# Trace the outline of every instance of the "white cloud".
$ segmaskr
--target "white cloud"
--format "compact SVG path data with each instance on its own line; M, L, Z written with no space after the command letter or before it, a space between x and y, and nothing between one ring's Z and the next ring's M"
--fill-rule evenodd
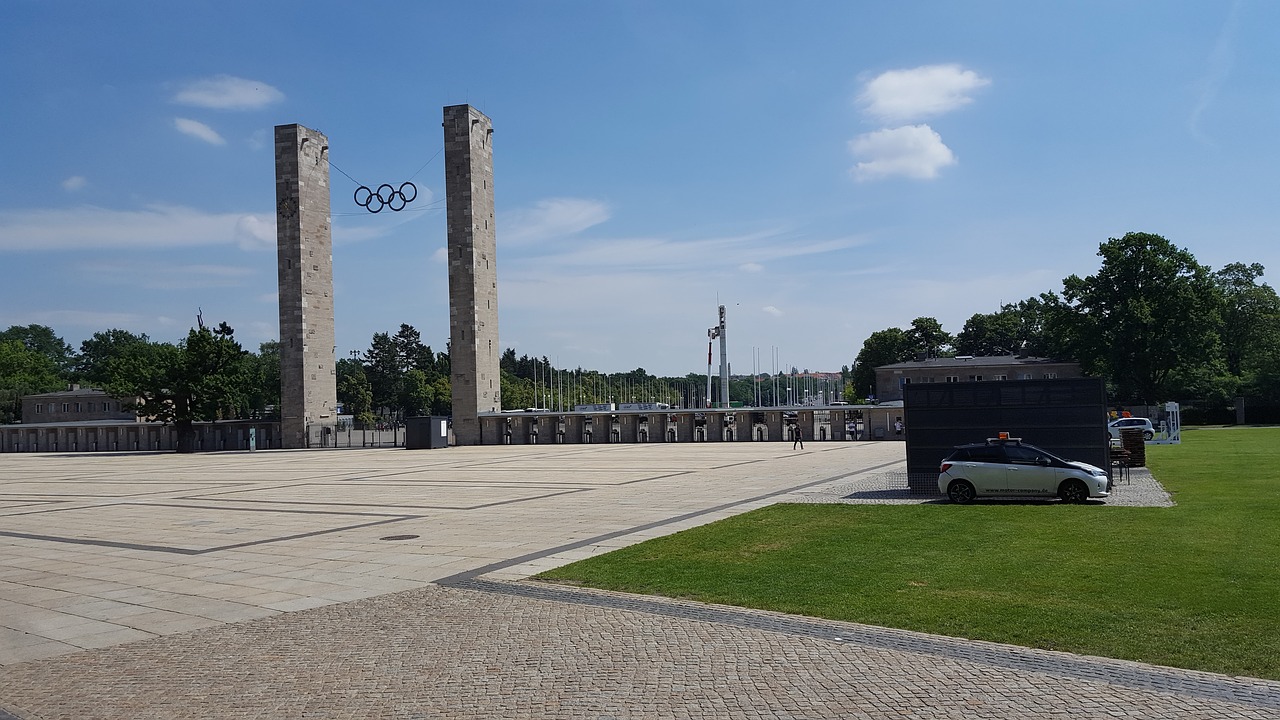
M446 264L448 261L448 252L447 247L440 247L434 252L432 254L431 258L433 262L440 264Z
M275 249L277 242L277 230L274 216L252 215L244 215L236 222L235 233L236 239L241 249L248 251Z
M748 262L739 266L739 270L749 273L759 273L764 270L764 266L758 263L752 262Z
M269 140L266 129L258 129L251 134L247 141L249 147L254 150L259 150L267 146Z
M245 214L239 213L212 214L180 206L151 205L139 210L115 210L91 206L83 206L66 209L51 209L0 211L0 251L28 251L117 248L155 248L229 244L242 241L237 229Z
M565 244L544 244L520 249L520 263L522 271L527 268L555 276L567 269L580 274L613 273L648 277L655 273L683 273L698 269L741 269L742 259L749 258L748 264L762 264L769 261L815 255L842 250L864 244L862 237L848 237L825 240L801 240L776 230L748 234L687 240L648 237L592 238Z
M1193 108L1188 121L1188 126L1193 137L1202 142L1209 142L1201 129L1201 120L1215 100L1220 89L1230 76L1234 62L1234 38L1238 25L1240 3L1236 2L1232 6L1227 18L1219 32L1214 46L1209 56L1205 75L1199 83L1197 102Z
M122 286L161 290L189 290L199 288L239 287L245 285L247 279L259 274L260 268L242 266L211 264L177 263L143 260L136 261L102 262L79 265L77 271L98 278L106 277L104 281Z
M911 121L944 114L973 102L970 93L991 83L989 79L955 64L916 67L912 69L888 71L868 81L858 99L867 114L881 121L894 123Z
M849 149L859 161L852 171L858 180L871 180L893 176L903 176L916 179L931 179L936 177L940 168L957 163L954 154L942 141L940 136L927 125L921 124L877 131L861 135L849 142Z
M361 208L358 213L333 218L331 228L333 243L335 247L370 241L397 234L399 228L417 222L430 213L394 213L385 211L377 215L368 214Z
M12 322L33 323L60 328L66 326L81 328L85 327L92 328L96 331L107 328L133 328L145 326L144 317L136 314L115 312L104 312L100 310L84 310L65 309L61 310L36 310L23 313L20 317L14 314ZM10 320L2 320L8 324Z
M87 180L82 176L76 175L68 178L61 183L61 185L65 191L73 192L83 188L87 184Z
M783 311L771 305L762 308L762 311L772 316L776 317L780 317L784 315Z
M184 118L175 118L174 123L177 130L185 134L196 138L213 145L225 145L226 141L220 134L207 125L195 120Z
M539 201L532 207L505 213L501 219L498 234L499 243L506 244L529 243L572 235L610 219L610 212L606 205L598 201L574 198L551 198Z
M283 100L283 93L271 85L261 82L223 74L191 82L179 89L172 100L176 103L199 107L227 110L244 110L260 108Z

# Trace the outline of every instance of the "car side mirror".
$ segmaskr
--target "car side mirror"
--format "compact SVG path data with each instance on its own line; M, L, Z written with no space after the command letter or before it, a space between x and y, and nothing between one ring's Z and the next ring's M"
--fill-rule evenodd
M1048 458L1042 457L1038 457L1036 461L1037 465L1042 466L1049 466L1050 462Z

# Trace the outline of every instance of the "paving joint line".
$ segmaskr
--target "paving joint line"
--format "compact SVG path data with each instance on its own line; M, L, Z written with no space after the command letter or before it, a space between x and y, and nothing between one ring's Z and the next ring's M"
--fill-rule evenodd
M679 522L742 505L752 503L860 474L872 472L905 462L899 459L874 466L804 483L750 498L730 502L633 527L619 530L494 563L436 580L436 585L451 586L459 581L470 580L500 570L554 555L607 541L616 538Z

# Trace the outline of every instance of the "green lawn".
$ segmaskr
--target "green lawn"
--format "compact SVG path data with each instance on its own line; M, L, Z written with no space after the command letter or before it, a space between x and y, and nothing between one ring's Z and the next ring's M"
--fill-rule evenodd
M623 591L662 595L1233 674L1280 679L1280 428L1186 431L1183 446L1148 446L1148 465L1176 500L1174 508L1134 508L1048 504L909 505L777 505L550 571L540 578Z

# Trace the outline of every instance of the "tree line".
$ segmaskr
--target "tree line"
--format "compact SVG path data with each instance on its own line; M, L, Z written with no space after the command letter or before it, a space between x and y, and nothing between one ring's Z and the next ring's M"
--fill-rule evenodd
M996 312L973 314L955 336L945 331L936 318L917 317L908 329L889 328L872 333L864 342L850 373L854 395L874 386L874 367L926 357L1014 355L1051 358L1079 362L1086 374L1105 378L1111 402L1152 404L1172 400L1225 404L1240 396L1280 402L1280 299L1271 287L1260 281L1265 269L1261 264L1231 263L1217 270L1199 263L1192 253L1159 235L1134 232L1102 243L1097 254L1103 259L1097 273L1083 278L1073 274L1062 281L1062 287L1015 303L1003 304Z
M145 335L115 328L95 333L76 351L50 327L41 325L13 326L0 333L0 424L20 421L22 396L66 389L72 383L100 389L129 404L143 417L152 417L179 428L179 446L195 421L277 418L280 399L280 358L278 341L263 342L256 352L243 349L226 322L214 327L196 326L179 343L155 342ZM433 350L412 325L402 324L396 332L375 332L368 348L335 361L337 400L358 425L365 427L420 415L451 415L450 352ZM502 407L505 411L532 408L571 410L575 405L611 403L664 403L673 407L701 407L706 401L706 375L657 376L640 369L618 373L555 366L545 357L518 356L508 347L500 357ZM795 377L795 371L776 382L736 376L729 385L731 403L777 405L819 395L818 381ZM823 397L835 397L839 388L822 387ZM713 400L719 404L719 381L712 381Z

